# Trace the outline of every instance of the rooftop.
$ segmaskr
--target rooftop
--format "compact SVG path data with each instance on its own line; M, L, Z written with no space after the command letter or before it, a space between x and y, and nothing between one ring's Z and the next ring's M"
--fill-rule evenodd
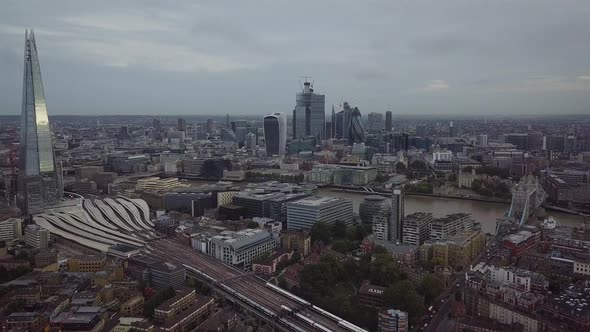
M300 200L290 203L291 206L295 205L311 207L319 207L343 201L349 201L349 200L337 197L333 197L325 196L321 197L317 196L313 196L313 197L304 198Z

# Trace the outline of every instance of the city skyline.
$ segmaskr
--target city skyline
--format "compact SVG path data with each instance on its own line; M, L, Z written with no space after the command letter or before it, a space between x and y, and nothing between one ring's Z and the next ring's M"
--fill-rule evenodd
M520 114L583 113L588 111L590 84L588 64L589 43L584 43L590 5L564 1L557 12L551 2L524 2L516 4L467 4L460 2L432 3L428 6L398 2L376 2L371 5L352 3L346 6L329 3L316 4L318 10L302 12L304 7L270 3L251 14L265 20L265 25L253 25L248 17L251 9L240 5L176 3L161 9L155 4L137 6L132 2L117 5L117 14L85 4L70 6L29 6L21 2L9 3L3 12L0 39L4 46L0 70L5 74L0 82L0 115L18 114L19 45L26 26L32 21L43 39L47 92L55 114L179 114L212 114L240 109L241 114L266 114L278 111L290 113L292 106L292 95L303 75L311 75L318 91L326 95L326 105L338 104L344 99L359 107L365 114L390 110L395 114ZM290 27L282 21L304 15L312 23ZM337 25L336 17L355 17L355 26ZM306 44L306 53L292 52L293 45ZM254 96L262 95L259 86L265 86L263 107ZM92 89L85 89L88 78L92 78Z

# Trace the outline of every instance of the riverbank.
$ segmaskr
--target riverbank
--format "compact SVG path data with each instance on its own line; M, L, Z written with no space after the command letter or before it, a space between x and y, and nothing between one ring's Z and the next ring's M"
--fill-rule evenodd
M512 202L509 200L505 200L490 198L485 198L470 196L464 196L448 195L431 193L422 193L404 192L408 196L430 197L437 198L443 198L459 200L465 200L481 202L490 203L494 203L509 204ZM378 195L388 197L392 194L388 191L380 190L379 191L369 192L363 190L353 189L342 187L332 186L328 186L323 188L330 189L330 190L343 192L356 194L369 195Z

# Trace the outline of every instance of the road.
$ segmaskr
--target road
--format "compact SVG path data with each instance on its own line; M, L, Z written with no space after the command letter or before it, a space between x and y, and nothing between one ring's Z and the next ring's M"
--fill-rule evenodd
M280 306L287 306L292 310L301 314L333 332L344 332L349 330L339 326L338 322L305 306L269 287L264 282L253 275L227 265L218 260L189 248L175 241L168 239L163 239L149 243L151 256L157 259L163 259L179 265L185 264L198 270L217 280L217 286L224 285L228 286L234 291L246 297L260 306L279 316L282 316L284 320L299 327L304 331L316 330L325 331L320 328L310 326L305 320L297 317L293 314L287 314Z

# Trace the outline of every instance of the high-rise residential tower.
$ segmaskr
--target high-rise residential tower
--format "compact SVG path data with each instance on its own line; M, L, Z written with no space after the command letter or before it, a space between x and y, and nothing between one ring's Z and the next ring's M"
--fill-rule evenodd
M405 206L403 187L395 187L392 191L392 225L394 230L393 235L392 241L397 241L401 242L403 239L403 234L404 212L404 204Z
M20 140L18 184L19 185L17 197L21 210L27 214L34 214L43 212L45 206L52 205L58 202L63 196L61 169L56 162L45 99L38 54L33 31L25 33L25 43L24 66L22 108L20 134Z
M267 156L274 156L272 155L284 156L286 147L287 131L287 121L286 114L282 113L273 113L265 116L263 122L264 130L264 134L266 145Z
M325 128L325 95L315 93L312 84L306 81L304 83L302 92L296 94L296 105L293 114L293 138L300 138L308 136L313 136L320 139L324 139L326 137Z

